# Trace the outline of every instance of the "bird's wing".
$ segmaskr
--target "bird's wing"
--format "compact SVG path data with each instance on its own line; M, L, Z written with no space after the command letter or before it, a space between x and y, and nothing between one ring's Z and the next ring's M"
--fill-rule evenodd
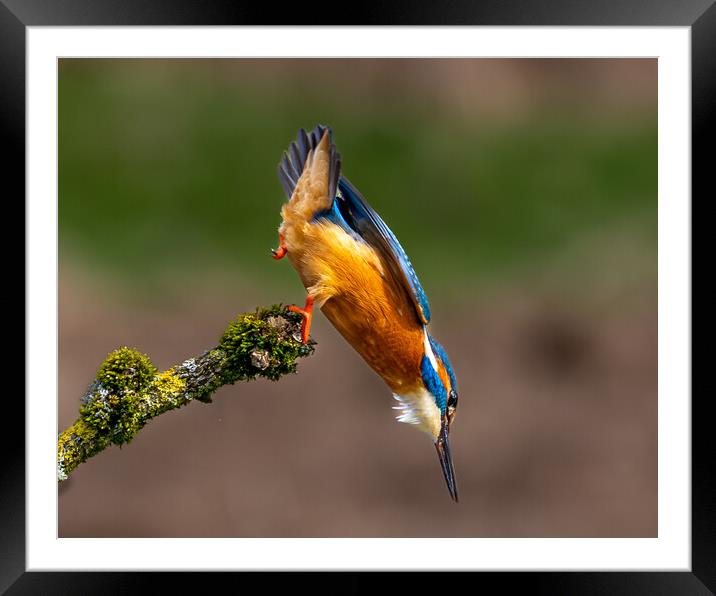
M331 219L342 219L341 225L347 225L382 256L396 282L404 289L414 305L418 321L422 324L427 324L431 318L427 298L407 255L393 233L381 218L368 204L358 191L345 177L341 176L338 181L338 190L330 214L325 214Z

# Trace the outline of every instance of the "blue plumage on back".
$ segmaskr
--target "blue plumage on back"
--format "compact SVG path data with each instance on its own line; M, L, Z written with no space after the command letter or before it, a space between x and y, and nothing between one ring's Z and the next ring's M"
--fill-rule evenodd
M394 234L354 187L345 177L341 176L338 182L338 190L331 210L317 214L317 218L323 217L343 227L349 233L356 234L380 253L387 263L391 273L399 284L404 288L415 307L417 319L422 324L427 324L431 318L427 298L408 257Z

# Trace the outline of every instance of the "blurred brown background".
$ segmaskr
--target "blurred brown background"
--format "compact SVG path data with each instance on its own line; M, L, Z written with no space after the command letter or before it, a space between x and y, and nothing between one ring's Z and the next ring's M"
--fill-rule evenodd
M331 124L346 173L396 233L412 261L430 299L433 335L447 348L458 377L461 403L451 437L461 503L451 503L429 438L395 421L390 392L319 313L314 320L315 356L300 362L298 373L274 383L263 380L221 388L211 405L196 403L151 421L128 446L112 447L80 466L59 489L60 537L649 537L657 535L657 194L657 60L72 60L59 61L60 358L58 432L75 421L80 398L108 352L122 345L137 347L162 370L211 348L235 313L278 302L303 304L304 290L290 264L271 260L283 195L275 172L279 157L300 128Z

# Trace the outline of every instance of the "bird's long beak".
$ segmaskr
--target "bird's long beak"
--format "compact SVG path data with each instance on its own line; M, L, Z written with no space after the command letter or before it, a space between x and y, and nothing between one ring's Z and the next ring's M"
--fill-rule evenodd
M450 448L448 434L448 422L444 420L441 427L441 430L435 445L448 489L453 500L458 503L458 494Z

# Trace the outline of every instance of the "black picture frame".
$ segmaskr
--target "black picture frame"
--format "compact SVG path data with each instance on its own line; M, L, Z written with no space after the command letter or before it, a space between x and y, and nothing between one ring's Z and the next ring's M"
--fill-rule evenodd
M678 26L691 28L692 74L692 196L703 195L703 201L712 200L713 189L706 190L708 171L706 144L716 112L716 77L713 62L716 58L716 7L713 0L613 0L594 2L587 0L542 0L529 2L514 0L456 1L448 4L396 2L347 7L329 3L294 4L278 11L267 5L235 1L143 0L0 0L0 129L7 154L4 160L6 203L20 205L25 191L25 90L26 28L32 26L212 25L343 24L340 15L349 16L353 25L607 26ZM0 470L3 479L0 497L0 590L10 594L76 594L150 592L161 590L205 588L216 580L236 582L236 589L247 589L247 580L290 585L291 589L315 589L318 583L327 582L332 592L354 593L373 583L386 587L396 579L394 574L352 573L324 573L245 574L241 576L213 573L186 574L151 572L25 572L25 446L24 427L13 425L19 436L4 441L6 447ZM458 581L465 580L476 589L499 587L500 592L516 589L545 594L707 594L716 592L716 483L710 467L714 451L705 395L692 392L692 559L691 572L492 572L458 578L424 574L398 577L402 589L415 578L423 589L442 593L455 590ZM2 412L6 420L24 421L24 403L15 396L5 395Z

